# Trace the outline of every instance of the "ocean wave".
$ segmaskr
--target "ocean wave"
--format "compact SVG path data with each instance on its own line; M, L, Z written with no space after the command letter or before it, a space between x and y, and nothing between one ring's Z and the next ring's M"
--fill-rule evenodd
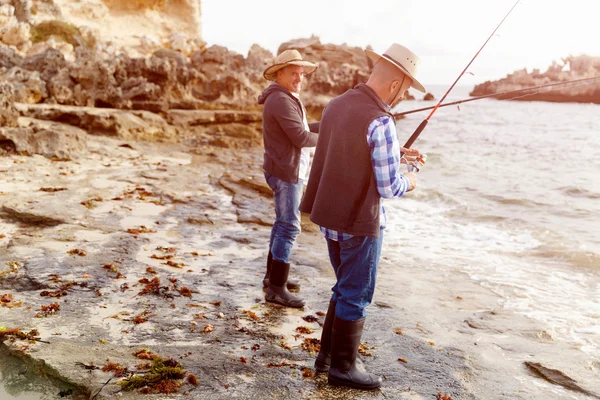
M454 206L462 204L453 197L441 191L434 189L427 188L427 190L415 191L411 194L416 200L428 202L436 202L444 204Z
M532 250L531 254L535 256L553 260L556 261L563 261L580 268L600 269L600 255L591 251L587 251L582 249L575 249L568 247L561 243L556 243L550 244L546 243Z
M596 199L600 199L600 193L595 193L585 189L578 187L568 186L557 189L561 192L566 195L573 197L581 198Z
M509 198L497 195L482 195L481 197L501 204L508 205L516 205L528 207L533 207L548 206L548 204L528 199L522 198Z

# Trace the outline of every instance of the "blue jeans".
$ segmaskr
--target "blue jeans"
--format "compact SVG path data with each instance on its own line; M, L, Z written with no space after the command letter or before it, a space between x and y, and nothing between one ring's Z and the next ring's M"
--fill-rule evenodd
M379 238L355 236L349 239L342 241L327 240L329 255L337 280L332 289L333 293L331 300L336 301L336 317L345 320L357 320L366 317L366 308L372 301L376 283L376 279L383 238L383 230L380 230Z
M273 259L285 263L289 263L291 251L296 238L301 233L300 214L299 207L303 191L303 182L300 178L297 184L287 182L270 175L265 172L265 178L269 187L273 190L276 218L271 233L269 248L272 254Z

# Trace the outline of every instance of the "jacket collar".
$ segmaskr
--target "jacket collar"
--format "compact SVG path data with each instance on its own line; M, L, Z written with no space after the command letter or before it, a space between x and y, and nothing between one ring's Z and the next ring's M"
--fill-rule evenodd
M358 90L364 93L370 97L379 107L383 111L391 115L391 108L381 100L381 99L375 92L372 88L367 85L363 83L360 83L353 88L356 90Z

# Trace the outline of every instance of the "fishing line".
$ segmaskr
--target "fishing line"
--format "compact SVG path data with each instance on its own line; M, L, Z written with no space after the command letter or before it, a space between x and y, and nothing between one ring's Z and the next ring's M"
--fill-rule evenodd
M517 1L497 26L492 33L470 61L461 73L433 109L426 119L421 122L421 123L415 131L404 145L403 148L410 148L416 140L427 125L430 119L437 110L441 105L447 96L457 83L464 74L467 73L467 70L483 49L487 44L492 37L496 34L496 32L519 3L522 0L517 0Z

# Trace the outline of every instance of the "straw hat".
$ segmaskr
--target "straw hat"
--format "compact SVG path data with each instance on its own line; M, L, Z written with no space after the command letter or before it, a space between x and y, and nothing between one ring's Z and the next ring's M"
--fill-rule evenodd
M265 70L263 75L265 79L272 81L276 79L276 72L281 69L289 65L295 65L299 66L304 67L304 73L308 75L312 74L318 67L314 64L307 61L303 61L300 53L296 50L285 50L275 58L273 65L272 65Z
M381 55L370 50L365 50L367 56L375 62L381 59L383 59L391 63L412 79L411 87L424 93L426 91L422 84L417 80L416 75L417 70L420 63L420 59L417 55L407 48L397 43L393 43L384 54Z

